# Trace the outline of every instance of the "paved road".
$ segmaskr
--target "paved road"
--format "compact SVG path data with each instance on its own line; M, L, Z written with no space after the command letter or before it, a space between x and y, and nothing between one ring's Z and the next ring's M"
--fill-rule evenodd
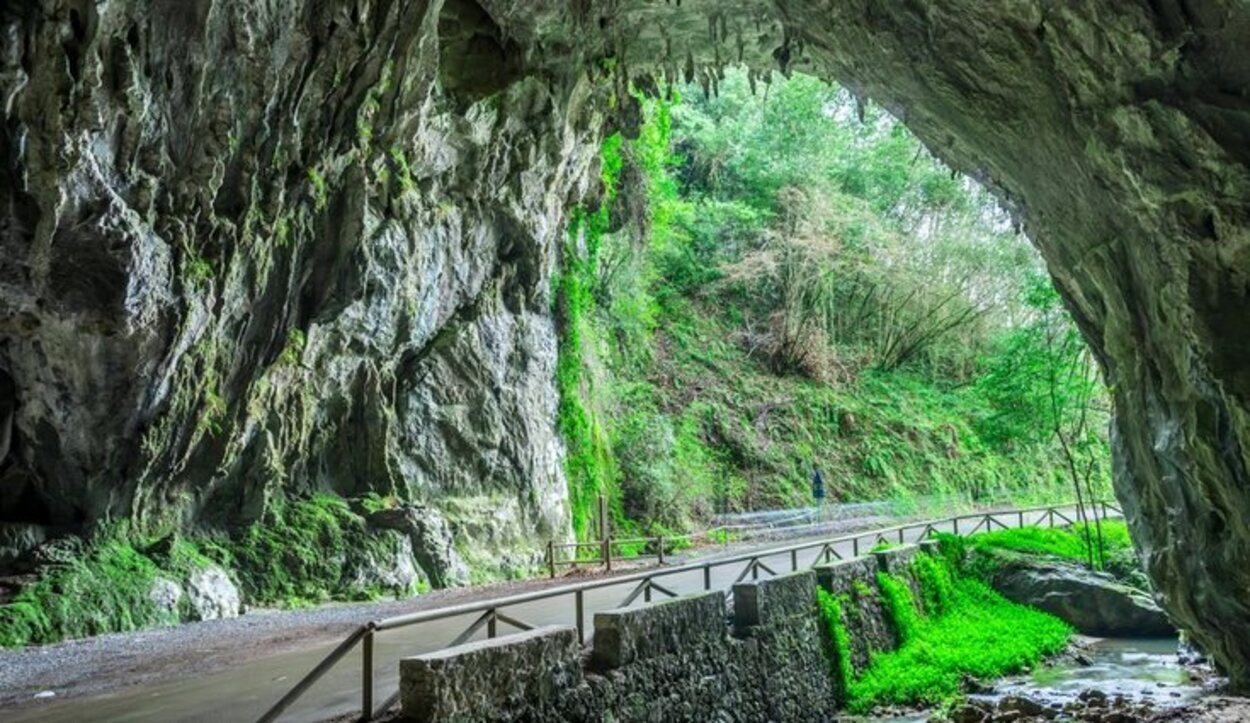
M34 721L77 723L84 720L165 723L176 721L211 721L215 723L253 721L336 646L332 641L317 646L265 655L227 670L154 685L134 686L113 694L10 708L2 717L11 723ZM444 647L472 623L477 613L379 633L375 649L376 702L386 698L398 687L398 659ZM348 656L285 714L283 721L320 721L359 709L361 663L359 649ZM561 598L527 603L505 609L507 615L532 625L573 624L576 619L572 595ZM588 635L594 612L618 607L637 583L620 583L585 592L585 605ZM822 550L815 548L799 552L794 560L789 552L767 554L766 550L758 551L760 561L779 573L791 570L795 563L801 570L815 563ZM704 590L702 569L664 576L658 583L680 594ZM728 590L742 571L744 563L712 567L711 589ZM1020 517L1012 512L992 515L1000 524L1015 527ZM833 546L842 557L852 557L852 543L848 541ZM921 538L921 528L906 533L907 542ZM796 542L768 545L767 550L790 547ZM963 522L961 531L966 533L976 522ZM860 542L860 551L867 551L872 542ZM1026 521L1032 525L1039 515L1033 513ZM717 555L697 560L715 563ZM500 634L508 632L501 623Z

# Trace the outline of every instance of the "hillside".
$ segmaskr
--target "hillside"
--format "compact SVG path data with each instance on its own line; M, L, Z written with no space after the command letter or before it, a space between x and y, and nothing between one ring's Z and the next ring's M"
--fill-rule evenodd
M1106 405L1093 366L1032 251L986 191L936 162L913 137L878 109L861 121L849 94L808 77L774 78L767 92L751 93L746 76L732 73L710 99L693 87L644 104L647 115L636 140L610 136L603 149L604 206L581 215L568 244L560 294L562 429L570 449L568 466L575 525L583 536L592 526L594 496L603 490L614 500L618 524L653 531L698 528L712 513L810 505L812 469L820 469L832 501L943 495L967 500L1072 498L1074 469L1084 493L1107 494Z

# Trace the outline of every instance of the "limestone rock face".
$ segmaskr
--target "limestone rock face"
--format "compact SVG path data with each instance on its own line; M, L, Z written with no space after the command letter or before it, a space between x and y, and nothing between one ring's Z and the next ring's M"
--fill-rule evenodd
M434 587L443 587L461 585L468 583L469 571L454 545L446 520L431 508L406 506L401 508L381 510L370 515L368 519L370 525L400 533L404 538L410 553L415 555L417 562Z
M568 531L556 428L551 285L569 208L593 189L590 171L607 107L620 127L630 128L627 80L646 88L683 75L714 89L721 64L801 68L842 82L892 109L942 157L994 186L1038 245L1114 390L1117 489L1149 572L1170 614L1241 684L1250 685L1250 338L1245 332L1250 288L1250 58L1250 8L1238 0L949 0L908 3L871 0L622 0L208 1L37 0L4 4L0 19L0 430L5 436L0 516L25 522L83 526L110 514L152 523L222 527L257 519L270 497L299 490L372 491L438 507L462 531L509 530L511 549Z
M270 498L321 490L352 496L370 492L436 507L485 500L515 509L514 548L533 557L547 538L568 536L554 378L556 340L551 291L565 210L586 191L602 118L587 106L587 78L570 67L562 77L526 74L523 49L501 55L502 30L474 2L162 2L49 0L4 6L0 20L0 374L0 517L83 530L105 517L131 517L146 525L231 529L258 519Z
M165 578L157 578L152 584L149 594L149 598L162 615L166 616L173 620L177 620L179 616L179 604L183 598L184 594L182 587L175 581Z

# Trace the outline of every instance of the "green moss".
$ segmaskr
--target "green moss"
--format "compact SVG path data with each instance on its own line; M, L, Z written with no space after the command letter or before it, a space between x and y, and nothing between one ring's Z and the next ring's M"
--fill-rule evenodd
M917 580L922 594L924 614L931 616L940 615L948 611L953 603L955 582L953 569L944 558L938 558L928 555L919 555L913 563L912 572Z
M227 403L218 390L215 377L210 376L207 380L203 392L203 405L198 424L199 430L203 433L216 436L221 434L228 411Z
M280 362L288 366L298 366L302 357L303 352L306 346L306 336L302 330L296 329L291 329L288 333L287 342L280 355Z
M315 210L321 210L325 208L328 202L328 189L326 180L316 168L309 168L307 171L307 177L311 186Z
M158 609L149 595L158 576L179 581L202 560L194 548L183 545L175 548L175 570L164 570L132 542L126 526L114 526L101 531L94 540L60 552L63 561L44 571L35 583L25 586L11 602L0 607L0 647L11 647L47 643L175 623L180 615Z
M194 286L199 287L205 285L214 278L214 270L211 262L201 256L195 255L188 258L186 274L188 281Z
M907 582L901 578L882 572L877 575L878 586L881 591L883 604L900 643L905 644L915 638L919 625L920 617L917 610L913 593Z
M580 540L593 536L598 494L608 494L613 500L619 514L619 501L613 493L615 478L611 449L604 429L594 406L594 379L587 371L586 359L592 353L590 316L596 304L592 293L601 243L609 225L609 206L615 194L616 176L620 171L619 155L620 137L615 135L605 140L603 147L603 179L605 194L596 212L574 209L563 256L563 270L557 281L557 298L561 330L556 376L560 399L558 411L559 427L568 449L565 465L569 491L570 509L574 530ZM584 254L579 247L579 242L584 243Z
M238 570L242 590L249 600L263 604L324 601L331 598L341 579L342 563L346 556L348 545L363 534L363 520L351 513L346 503L338 496L319 495L312 498L272 506L262 521L249 527L239 540L229 546L231 560Z
M844 697L850 689L853 679L852 654L850 639L844 615L845 606L849 601L842 596L836 596L819 587L817 591L819 609L831 647L834 682L839 695Z
M852 590L854 592L858 599L870 599L876 597L876 592L866 583L859 579L854 579L851 584Z
M401 148L395 147L390 150L389 156L396 169L395 174L402 191L406 193L414 190L413 175L404 151Z
M946 557L920 556L910 569L922 591L923 610L918 607L906 580L882 573L878 578L885 607L903 641L897 650L874 655L868 668L849 685L849 709L863 714L880 705L938 704L960 695L965 677L988 679L1018 672L1065 648L1072 630L1059 619L1036 610L1010 602L978 580L961 576Z

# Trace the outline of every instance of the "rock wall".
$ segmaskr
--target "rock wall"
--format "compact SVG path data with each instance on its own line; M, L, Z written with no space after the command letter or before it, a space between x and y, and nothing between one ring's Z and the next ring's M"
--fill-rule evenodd
M910 565L921 551L913 545L811 570L735 584L728 615L725 596L719 591L688 595L648 605L596 613L590 648L582 651L576 628L558 626L476 642L400 661L401 713L394 718L422 723L426 721L603 721L606 714L619 723L654 721L831 721L846 698L835 677L838 651L817 603L817 585L843 599L843 620L853 651L852 672L862 673L874 653L895 650L899 643L891 615L881 603L877 572L890 572L916 586ZM932 546L927 554L941 554Z
M567 530L552 376L554 345L550 285L566 211L593 187L587 177L606 108L629 129L628 81L654 88L653 71L716 85L717 68L729 62L810 69L889 106L940 155L995 187L1037 243L1114 390L1117 491L1165 606L1240 684L1250 682L1250 338L1243 331L1250 288L1250 62L1243 51L1250 10L1237 0L1098 0L1077 4L1008 0L881 3L874 0L686 0L680 3L580 0L348 0L257 3L240 0L37 0L0 9L0 447L5 453L0 499L2 518L81 527L111 514L158 524L220 526L257 518L269 498L313 488L352 494L368 490L416 501L500 548Z
M956 0L919 4L845 0L784 0L779 5L819 68L891 108L942 157L997 188L1046 258L1051 274L1102 366L1116 405L1113 430L1116 489L1145 563L1171 617L1193 633L1239 685L1250 686L1250 370L1250 343L1242 332L1250 297L1250 124L1250 61L1242 50L1250 31L1250 7L1224 0L1059 3Z
M555 627L494 639L401 661L401 703L404 719L416 721L602 721L607 712L620 723L663 720L677 723L713 720L829 721L838 703L831 681L827 645L817 611L815 577L810 571L734 586L733 625L726 625L724 595L717 591L678 598L651 605L596 614L592 650L583 658L574 628Z
M566 209L588 189L602 118L590 109L589 81L581 73L530 75L497 26L473 2L170 2L51 0L5 6L0 17L0 94L4 109L0 144L0 518L80 531L103 518L132 518L151 528L233 528L260 518L270 499L318 490L353 496L370 493L416 503L431 527L448 528L484 558L525 560L545 539L567 535L561 441L557 436L552 282Z

